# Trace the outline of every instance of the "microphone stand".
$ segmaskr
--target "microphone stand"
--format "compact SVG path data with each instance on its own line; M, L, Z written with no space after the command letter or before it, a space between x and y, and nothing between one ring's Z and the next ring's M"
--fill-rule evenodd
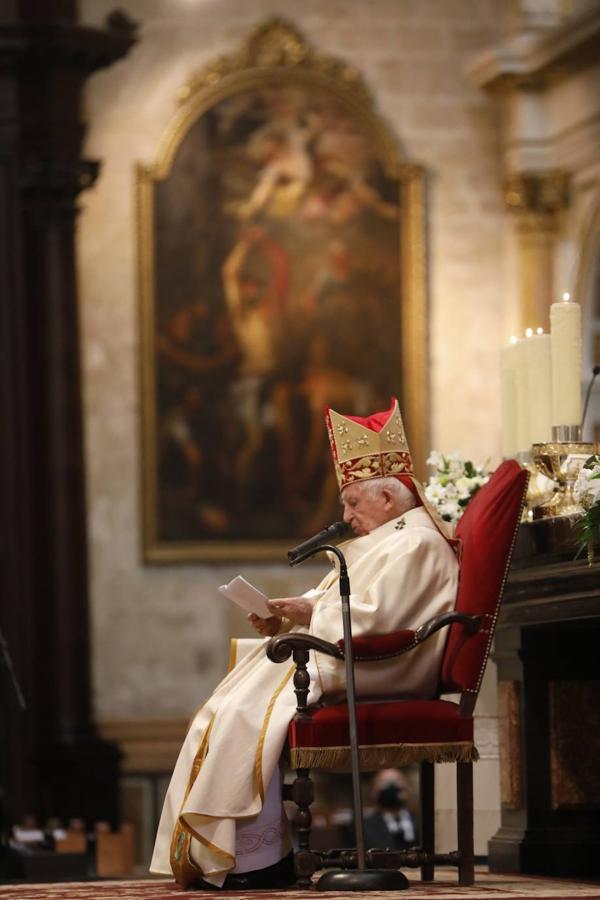
M582 416L581 425L582 432L584 426L587 414L588 406L591 394L592 389L596 378L600 373L600 365L595 365L592 370L592 377L588 386L585 399Z
M350 604L350 584L345 557L339 547L326 544L307 551L289 562L292 567L323 551L331 551L337 558L340 566L339 587L341 600L347 699L349 726L354 813L357 848L357 870L333 870L324 874L314 886L318 891L371 891L402 890L409 887L409 882L400 870L384 869L367 869L364 836L364 824L360 782L360 768L356 706L356 702Z

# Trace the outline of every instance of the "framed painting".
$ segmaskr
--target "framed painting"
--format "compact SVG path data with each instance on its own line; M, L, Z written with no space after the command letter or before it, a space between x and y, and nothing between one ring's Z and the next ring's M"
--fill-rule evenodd
M138 168L143 439L144 556L150 562L282 558L286 548L340 517L340 507L324 422L325 407L359 415L388 405L392 394L400 397L415 460L426 450L427 407L422 172L401 159L394 139L377 115L359 73L339 61L317 56L293 27L276 19L256 30L237 54L218 60L182 91L181 105L151 166Z

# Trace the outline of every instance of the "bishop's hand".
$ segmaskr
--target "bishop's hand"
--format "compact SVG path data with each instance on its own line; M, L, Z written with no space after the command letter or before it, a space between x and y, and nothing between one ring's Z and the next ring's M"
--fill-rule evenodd
M270 610L278 616L287 618L295 625L307 626L310 624L313 608L313 600L305 597L291 597L268 600L267 604Z
M263 637L271 637L277 634L281 625L281 616L271 616L267 618L262 618L253 613L249 613L247 618L254 629Z

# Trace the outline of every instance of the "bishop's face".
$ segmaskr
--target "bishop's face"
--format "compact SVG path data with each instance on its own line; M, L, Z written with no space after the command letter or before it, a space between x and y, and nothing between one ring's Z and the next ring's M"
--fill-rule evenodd
M341 500L344 511L343 518L352 528L356 535L361 536L366 534L393 518L395 511L388 491L373 489L371 485L353 483L342 489Z

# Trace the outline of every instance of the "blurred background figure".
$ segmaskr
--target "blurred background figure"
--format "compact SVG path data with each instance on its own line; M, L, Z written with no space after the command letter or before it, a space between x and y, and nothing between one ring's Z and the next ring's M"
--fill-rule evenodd
M375 810L365 818L365 844L367 848L405 849L416 844L416 828L414 818L407 806L409 795L408 782L404 774L396 769L385 769L375 775L371 787L372 800Z

